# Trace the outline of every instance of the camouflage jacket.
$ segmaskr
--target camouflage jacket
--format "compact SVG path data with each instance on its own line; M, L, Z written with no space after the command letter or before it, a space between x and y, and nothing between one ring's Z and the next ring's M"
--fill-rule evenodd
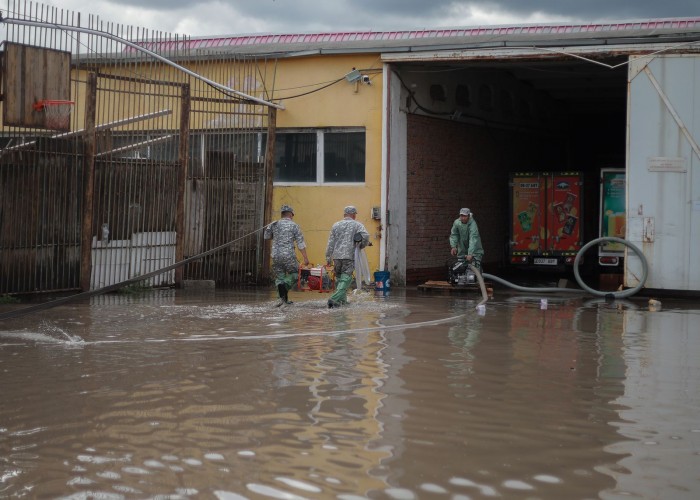
M354 237L358 232L362 237L360 244L360 248L364 248L369 242L369 234L363 224L349 217L347 217L342 220L335 223L332 227L330 233L326 251L326 260L345 259L354 259L354 252L355 246Z
M272 239L272 247L271 256L273 260L284 259L296 259L296 254L294 244L300 249L304 249L306 246L302 232L298 224L287 218L283 218L266 226L263 233L264 239Z

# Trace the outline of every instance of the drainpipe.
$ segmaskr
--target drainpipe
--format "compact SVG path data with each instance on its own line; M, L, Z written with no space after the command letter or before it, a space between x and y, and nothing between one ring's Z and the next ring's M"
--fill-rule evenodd
M382 136L381 157L380 208L381 212L380 219L381 226L380 237L381 239L379 247L380 253L378 266L380 270L386 270L387 264L386 260L387 258L387 221L386 212L387 208L388 186L387 184L388 178L390 144L389 140L390 126L389 72L389 66L384 63L383 72L382 113Z

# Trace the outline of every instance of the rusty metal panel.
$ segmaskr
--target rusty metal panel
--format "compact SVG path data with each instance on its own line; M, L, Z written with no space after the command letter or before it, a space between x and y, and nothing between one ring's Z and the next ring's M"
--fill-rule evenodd
M4 47L3 68L3 122L5 126L46 127L46 115L44 111L35 109L34 105L41 100L70 100L70 77L71 53L47 48L7 42Z

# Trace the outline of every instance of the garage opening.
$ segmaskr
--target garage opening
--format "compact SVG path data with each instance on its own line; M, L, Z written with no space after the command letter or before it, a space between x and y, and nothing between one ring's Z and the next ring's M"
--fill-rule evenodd
M511 275L516 271L528 272L544 270L564 278L572 269L559 254L547 264L535 265L532 259L519 266L513 262L512 250L518 235L513 212L513 175L519 173L551 174L574 173L580 177L575 215L579 247L599 235L601 210L600 176L603 169L625 169L627 97L627 55L584 60L565 57L502 59L401 63L391 68L400 81L401 93L400 109L406 114L407 142L406 169L406 284L418 284L430 280L444 280L451 261L448 241L450 229L461 207L470 207L478 224L485 252L483 264L487 273ZM583 260L582 274L621 274L621 262L601 270L597 255ZM565 235L552 229L543 229L540 241L535 241L544 255ZM557 200L546 199L539 208L543 221Z

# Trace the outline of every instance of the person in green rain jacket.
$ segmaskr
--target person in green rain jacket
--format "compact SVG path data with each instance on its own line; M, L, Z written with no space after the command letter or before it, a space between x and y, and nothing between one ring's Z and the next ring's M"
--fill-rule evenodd
M477 224L473 218L473 214L469 208L461 208L459 212L459 218L455 220L452 226L449 239L451 250L451 255L459 257L465 257L468 262L478 269L481 269L481 263L484 253Z

